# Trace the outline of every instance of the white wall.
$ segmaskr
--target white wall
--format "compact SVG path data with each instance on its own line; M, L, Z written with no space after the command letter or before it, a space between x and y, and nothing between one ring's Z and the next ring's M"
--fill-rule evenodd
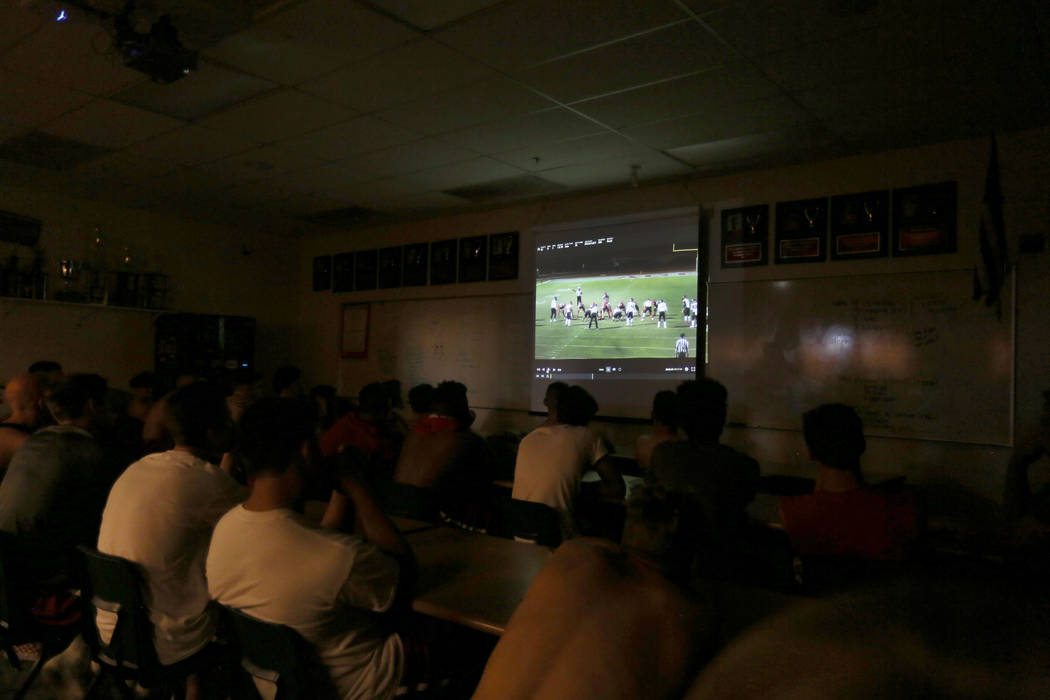
M978 219L988 156L987 140L947 143L801 165L647 187L612 190L399 225L320 235L304 240L299 265L301 278L308 279L312 258L317 255L511 230L522 230L521 273L517 281L339 294L310 292L305 283L299 287L299 360L312 380L339 384L348 393L377 378L362 371L362 364L338 359L338 305L347 301L532 291L532 226L700 204L708 217L712 249L717 250L721 208L899 187L950 180L958 181L958 253L905 259L858 260L799 266L773 266L723 271L712 265L711 281L726 281L970 268L976 261ZM1008 449L911 440L871 439L865 465L872 474L906 474L914 482L945 485L939 493L954 500L951 509L973 513L999 498ZM1041 390L1050 387L1050 256L1046 252L1017 258L1015 434L1038 417ZM1020 233L1047 233L1050 183L1050 128L998 136L1007 233L1013 250ZM756 455L767 473L812 473L799 432L733 428L726 431L726 441ZM478 417L481 429L530 428L538 419L510 412L485 412ZM630 452L639 427L612 425L604 427L622 452Z

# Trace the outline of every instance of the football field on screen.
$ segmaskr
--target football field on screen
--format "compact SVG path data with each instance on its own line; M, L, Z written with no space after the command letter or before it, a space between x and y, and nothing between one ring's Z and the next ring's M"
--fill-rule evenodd
M690 344L689 357L696 357L696 330L682 321L682 295L696 298L697 278L696 273L669 273L649 276L611 276L549 279L537 282L535 316L535 359L576 359L675 358L675 342L684 331ZM609 293L611 307L615 309L621 300L626 304L632 296L640 309L633 326L628 327L624 321L600 320L598 329L588 328L588 320L582 316L573 319L571 327L566 327L560 313L554 324L549 321L551 300L557 295L559 305L568 302L575 305L575 289L580 285L584 304L588 309L593 300L601 309L603 292ZM668 306L667 328L657 328L656 319L641 318L643 303L646 298L655 300L663 297Z

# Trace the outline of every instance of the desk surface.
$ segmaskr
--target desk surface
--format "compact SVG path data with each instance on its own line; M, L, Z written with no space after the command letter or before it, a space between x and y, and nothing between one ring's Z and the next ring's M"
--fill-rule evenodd
M412 607L416 612L496 635L502 634L509 619L523 598L532 581L551 556L549 548L485 535L464 532L448 527L438 527L406 535L419 564L419 575Z

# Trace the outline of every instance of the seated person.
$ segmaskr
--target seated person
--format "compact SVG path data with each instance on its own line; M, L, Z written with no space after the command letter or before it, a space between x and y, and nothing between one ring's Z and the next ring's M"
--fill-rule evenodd
M232 426L222 387L199 381L177 390L167 401L167 432L172 436L176 447L166 452L151 454L132 464L114 484L103 513L97 548L102 553L118 556L138 564L146 585L146 596L158 660L166 666L184 660L203 649L214 636L217 620L205 578L205 558L212 530L218 519L242 499L241 489L226 472L216 465L229 443ZM99 628L104 633L105 616L99 611Z
M357 410L347 413L321 435L320 446L322 456L331 456L337 454L342 446L347 445L354 446L376 460L374 471L387 477L392 471L396 457L396 444L386 432L386 427L391 409L389 394L381 383L371 383L364 386L359 393Z
M348 535L310 524L293 510L307 478L314 428L312 415L292 400L266 399L248 409L240 424L236 450L247 471L251 491L249 499L226 514L215 528L207 560L207 579L210 592L217 602L263 620L292 627L316 648L342 698L388 698L394 694L406 669L405 645L398 634L384 631L376 614L391 609L406 569L414 566L410 548L355 474L341 472L341 493L333 499L322 523L338 526L348 500L356 512L361 535Z
M1043 405L1039 423L1027 437L1018 440L1007 467L1007 476L1003 501L1006 517L1013 522L1019 545L1025 545L1038 543L1050 537L1050 485L1045 484L1034 493L1029 482L1029 468L1050 452L1050 390L1043 392Z
M167 430L168 416L168 403L173 392L169 392L153 403L144 421L142 436L144 452L149 453L163 452L171 449L174 445L172 437ZM176 378L175 391L200 380L199 376L193 373L183 373Z
M625 485L619 470L611 460L607 459L608 453L601 440L586 426L599 409L596 401L582 387L574 385L563 390L556 405L558 423L554 425L542 425L531 432L521 441L516 459L512 498L545 504L559 513L563 539L575 536L579 529L574 511L583 473L590 469L596 470L601 478L600 493L609 498L622 498L625 493Z
M860 458L866 448L861 419L851 407L841 404L824 404L803 414L803 432L811 457L817 463L817 478L813 494L782 497L780 504L780 517L796 553L805 556L850 556L868 559L903 560L919 535L919 518L914 502L907 494L890 492L866 486L860 468Z
M459 382L447 381L439 384L433 394L432 414L414 427L407 437L401 451L394 474L394 481L437 491L439 507L446 517L473 528L484 528L487 524L486 499L491 483L489 452L484 439L469 429L475 418L468 408L466 387Z
M425 383L414 386L408 391L408 399L411 412L408 423L410 429L430 415L432 408L434 386Z
M704 660L709 657L716 629L713 608L707 608L645 560L605 540L579 538L562 544L533 582L492 653L474 696L475 700L509 700L532 698L575 700L581 698L679 698Z
M58 424L37 431L27 439L12 460L0 486L0 529L14 534L32 535L55 559L41 565L41 577L68 574L72 552L78 544L94 544L108 491L119 473L119 466L111 463L95 435L110 422L106 402L106 380L95 374L73 374L55 387L48 398L48 405Z
M541 425L546 426L558 425L557 408L557 404L561 393L569 386L565 382L555 381L548 385L543 401L544 406L547 408L547 416Z
M330 385L315 385L310 392L310 397L313 402L317 418L317 423L319 431L323 432L332 426L338 417L337 410L337 396L335 387Z
M247 408L257 400L258 396L257 384L262 375L255 371L248 368L238 368L230 373L226 382L228 387L227 405L233 422L237 423Z
M695 532L695 528L718 532L738 531L747 520L746 508L754 498L759 478L759 466L754 459L719 442L724 427L727 410L727 392L723 385L709 377L697 380L683 382L676 390L677 413L682 427L687 435L687 439L666 441L654 447L647 482L673 492L681 493L692 506L686 514L693 522L693 530L684 527L683 532Z
M139 421L144 424L150 410L156 401L160 399L164 393L160 380L152 372L144 371L137 374L130 380L129 385L132 396L128 406L128 416Z
M0 425L0 479L3 476L15 452L35 430L44 424L44 416L47 412L38 377L29 374L15 376L7 383L4 394L12 412Z
M675 392L668 390L658 392L654 397L651 414L652 426L651 431L638 437L635 446L635 457L642 472L648 471L650 464L653 449L661 443L677 439L677 424L678 426Z

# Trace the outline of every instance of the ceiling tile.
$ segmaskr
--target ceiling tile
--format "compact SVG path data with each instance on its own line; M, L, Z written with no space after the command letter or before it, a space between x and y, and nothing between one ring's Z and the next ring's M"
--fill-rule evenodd
M724 167L750 162L773 153L780 153L797 150L810 144L809 135L803 130L789 129L784 131L757 133L671 149L668 153L699 168Z
M292 41L345 55L349 61L358 60L398 45L419 36L417 32L356 2L333 2L329 0L307 0L302 2L288 4L287 8L269 15L256 25L260 30L271 31Z
M421 212L470 206L472 204L468 200L441 192L427 192L416 194L387 198L368 202L368 206L374 210L386 213L404 213Z
M194 167L199 171L215 175L225 182L236 183L269 179L291 170L306 169L320 165L322 161L304 153L276 146L267 146L232 155L216 161Z
M199 124L208 128L232 131L245 138L266 143L273 142L312 131L354 117L354 111L292 89L281 89L256 98L201 120Z
M645 151L618 158L579 165L573 165L541 171L537 174L544 179L569 187L578 188L603 187L621 184L625 187L631 186L631 166L639 165L637 174L639 181L644 181L675 176L687 175L692 172L691 168L664 155L653 151Z
M355 157L341 162L340 164L368 178L375 178L412 172L447 164L465 161L474 158L477 154L440 140L427 138Z
M484 8L497 4L502 0L443 0L439 3L432 0L372 0L372 5L382 9L413 26L421 29L430 30L448 23Z
M479 13L434 34L437 39L465 53L504 68L525 66L684 19L681 11L670 2L655 3L648 0L621 0L611 3L606 0L580 0L571 3L546 0L511 0Z
M34 130L25 131L17 130L0 144L0 158L7 160L50 170L65 170L107 154L110 149L73 140Z
M407 178L423 186L425 190L439 191L521 175L523 170L487 157L479 157L471 160L412 173Z
M404 45L301 85L301 89L329 100L351 106L361 111L370 111L495 75L493 71L465 58L429 39L421 39Z
M42 130L62 137L97 146L112 148L122 148L129 145L177 128L183 124L178 120L104 99L98 99L83 107L68 113L45 125Z
M32 182L38 178L46 176L53 172L41 167L0 158L0 183L6 187L20 187ZM0 193L0 207L3 207L3 197Z
M605 131L602 127L563 108L554 108L509 119L453 132L443 135L442 139L482 153L491 154L528 147L533 147L552 142Z
M49 23L43 28L0 55L0 65L14 72L34 76L45 81L99 96L107 96L134 83L146 80L145 76L122 65L120 58L113 49L111 36L100 26L92 24Z
M380 117L414 130L429 134L436 134L525 114L550 107L552 103L516 82L502 77L496 77L463 87L399 104L378 113Z
M152 82L140 83L112 96L113 100L185 120L194 120L262 93L275 87L274 83L207 62L202 61L199 70L172 84L160 84Z
M371 179L324 191L327 195L342 200L362 204L386 198L397 197L421 193L428 189L426 185L416 181L407 176L394 176L385 178Z
M42 12L38 12L24 6L20 3L10 2L0 4L0 50L4 49L16 41L23 38L44 26L49 21Z
M359 154L382 149L402 143L418 140L421 135L377 118L369 116L361 116L345 122L281 142L282 147L303 152L324 160L337 161Z
M709 27L732 46L748 57L790 49L809 43L826 41L833 38L869 30L896 19L905 3L901 0L862 1L854 0L794 0L788 3L777 0L762 0L755 2L730 4L703 19Z
M214 161L241 152L255 148L258 144L230 132L221 132L193 125L187 125L181 128L133 145L127 151L143 156L162 159L186 166Z
M27 76L20 75L5 71L0 71L0 113L6 119L14 120L33 125L53 119L68 111L83 106L93 99L90 95L67 88L44 83Z
M719 140L761 132L783 129L809 120L809 116L785 97L773 97L738 104L722 110L714 110L694 115L627 128L625 132L651 147L659 149L667 149Z
M731 61L733 57L722 45L693 21L679 24L535 66L517 73L517 77L527 84L565 103L649 83L653 81L706 69Z
M376 177L372 174L350 166L346 160L314 167L303 169L290 174L285 178L289 190L302 194L317 193Z
M664 119L668 119L711 109L720 109L731 104L779 94L779 88L751 66L739 64L722 67L696 74L573 104L573 108L612 127L617 128Z
M277 33L251 28L228 37L218 44L205 50L204 54L214 60L251 74L286 85L293 85L321 74L329 72L349 63L351 59L341 52L322 49L316 46L296 42Z
M610 159L640 149L638 144L622 136L610 132L543 145L539 147L522 149L499 154L498 160L529 171L547 170L552 168Z
M173 170L176 166L166 161L129 154L125 152L118 152L101 157L66 171L69 176L77 179L108 180L135 183L148 179L165 175Z

